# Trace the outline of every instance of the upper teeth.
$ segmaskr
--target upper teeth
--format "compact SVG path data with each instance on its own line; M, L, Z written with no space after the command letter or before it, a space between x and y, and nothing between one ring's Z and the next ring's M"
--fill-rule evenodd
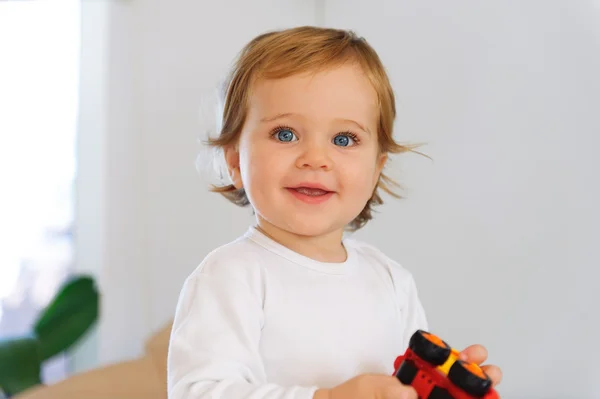
M321 189L300 187L301 188L296 188L296 191L306 195L316 196L319 195L323 195L327 193L327 191Z

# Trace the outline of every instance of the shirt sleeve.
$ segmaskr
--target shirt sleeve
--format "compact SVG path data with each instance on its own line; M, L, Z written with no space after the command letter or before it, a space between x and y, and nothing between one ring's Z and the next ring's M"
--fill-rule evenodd
M405 315L405 323L404 338L405 347L407 347L410 339L414 332L420 329L427 331L429 327L424 308L419 297L415 281L412 275L409 274L407 294L407 303Z
M234 276L206 273L198 269L185 282L180 294L171 334L168 356L168 399L312 399L318 387L292 386L284 387L267 381L264 365L259 350L259 344L263 320L262 300L253 292L245 281Z

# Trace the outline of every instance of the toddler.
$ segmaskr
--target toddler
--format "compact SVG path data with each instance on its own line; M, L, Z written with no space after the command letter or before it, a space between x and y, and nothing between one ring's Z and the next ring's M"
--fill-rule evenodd
M236 205L252 207L257 221L243 236L211 252L184 282L176 311L168 355L168 390L170 399L334 399L417 398L413 388L402 385L392 374L395 357L404 352L414 331L429 327L411 273L370 244L343 237L344 230L357 230L372 218L372 207L382 203L381 190L393 194L389 180L382 172L389 154L413 150L395 142L391 134L396 113L394 94L378 55L365 40L347 31L307 26L262 34L246 45L234 66L226 88L220 135L209 144L222 150L232 184L213 188ZM463 353L472 361L485 361L485 348L474 345ZM486 369L496 384L499 380L499 369L489 365Z

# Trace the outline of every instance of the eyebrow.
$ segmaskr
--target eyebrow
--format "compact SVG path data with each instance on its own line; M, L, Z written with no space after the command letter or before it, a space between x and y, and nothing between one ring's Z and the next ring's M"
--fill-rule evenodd
M289 113L280 113L270 117L265 117L261 119L261 122L270 122L283 118L296 115L297 114Z
M297 116L301 116L299 114L291 113L280 113L270 117L265 117L261 119L261 122L270 122L287 117ZM368 129L363 125L354 120L350 119L342 118L336 118L335 121L340 122L350 123L355 125L360 129L369 134L371 134L370 130Z

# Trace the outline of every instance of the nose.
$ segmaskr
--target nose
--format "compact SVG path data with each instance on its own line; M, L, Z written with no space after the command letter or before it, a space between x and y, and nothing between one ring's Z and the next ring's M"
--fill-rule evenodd
M327 171L332 168L332 161L329 155L327 146L322 143L317 143L314 142L310 143L305 143L301 148L301 152L296 161L296 165L298 168L305 169L322 170Z

